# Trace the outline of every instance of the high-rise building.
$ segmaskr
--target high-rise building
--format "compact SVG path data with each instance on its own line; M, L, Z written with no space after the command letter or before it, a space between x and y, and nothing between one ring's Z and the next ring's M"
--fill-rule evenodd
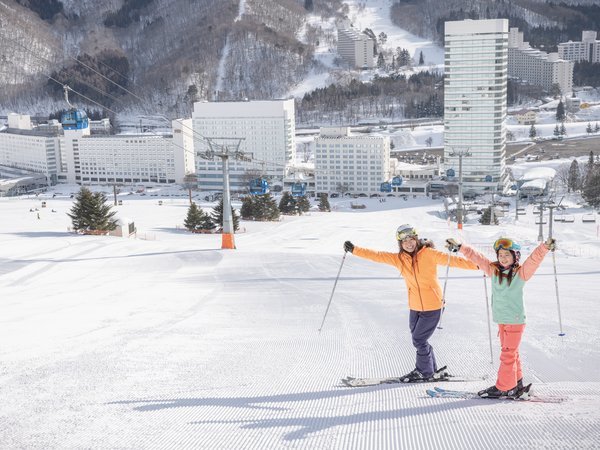
M567 95L572 91L573 85L573 76L574 62L562 59L560 59L558 53L547 53L531 47L528 42L523 42L523 33L516 28L510 28L509 35L508 62L509 76L517 78L530 84L540 86L547 92L552 92L555 85L558 85L563 95Z
M338 40L337 47L339 55L345 60L349 62L352 67L357 68L372 68L375 66L374 53L374 40L370 37L352 28L346 28L338 29Z
M196 164L199 187L204 190L223 190L222 162L220 158L202 159L210 149L209 140L212 144L215 152L223 151L226 146L229 153L237 150L253 160L249 162L229 157L229 177L231 191L246 192L251 178L259 176L274 181L282 182L287 162L295 158L295 112L293 98L283 100L263 100L220 102L195 102L192 116L194 136L194 147L196 154Z
M445 22L445 77L444 100L444 157L446 169L453 169L458 176L459 170L460 154L464 155L462 159L462 179L464 188L478 192L488 190L503 189L505 182L505 163L508 60L508 19L494 19L490 20L468 20Z
M354 194L373 194L379 192L381 183L390 180L390 137L382 137L359 135L351 135L348 127L329 127L321 129L320 134L315 140L315 187L317 192L325 193L346 192Z
M570 41L558 44L558 53L560 58L566 60L577 62L585 61L595 63L600 62L600 42L597 38L597 32L593 31L582 31L582 41Z

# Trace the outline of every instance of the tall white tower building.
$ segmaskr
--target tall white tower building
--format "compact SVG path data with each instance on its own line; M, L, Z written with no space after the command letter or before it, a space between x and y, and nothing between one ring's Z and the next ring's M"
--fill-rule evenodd
M444 107L444 156L446 169L452 169L459 175L459 154L471 154L462 158L462 174L464 189L480 192L492 189L502 189L505 182L505 157L506 135L505 121L507 113L508 37L508 19L494 19L492 20L470 20L445 22L445 76Z
M375 62L373 49L374 47L374 40L365 34L350 27L338 29L338 42L337 47L339 55L344 59L350 63L352 67L359 68L371 68L375 67Z

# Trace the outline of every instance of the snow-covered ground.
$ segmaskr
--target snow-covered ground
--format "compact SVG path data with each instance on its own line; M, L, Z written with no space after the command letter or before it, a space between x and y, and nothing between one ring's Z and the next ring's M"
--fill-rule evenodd
M443 70L444 56L444 49L432 42L409 33L393 24L390 18L390 0L344 0L349 8L349 19L355 29L362 31L369 27L377 37L382 32L387 35L387 40L383 48L395 52L398 47L408 49L414 61L418 61L422 51L425 64L405 71L408 76L416 71L429 70ZM315 51L315 59L319 64L317 69L312 71L307 77L291 89L288 95L295 97L301 97L306 93L318 88L325 87L341 79L349 80L348 75L362 81L367 81L372 79L374 75L384 76L388 74L379 69L363 70L350 70L335 66L334 61L337 55L337 45L321 40ZM319 16L309 15L306 23L317 26L332 33L337 40L336 24L334 20L324 21Z
M135 219L139 239L81 236L68 233L69 188L62 185L56 197L0 198L0 448L197 449L415 449L600 448L600 396L600 310L597 305L600 246L597 223L581 222L587 211L577 206L575 196L565 201L574 223L553 223L559 246L555 257L556 285L552 258L548 256L526 288L528 323L521 349L526 379L539 394L565 399L561 404L427 398L422 385L393 385L365 388L340 388L340 377L400 375L414 368L414 350L410 342L406 288L395 269L343 254L342 243L349 238L357 245L392 251L396 248L394 233L400 223L412 223L441 249L446 237L459 235L454 223L445 222L441 199L330 199L335 211L288 218L276 223L241 222L245 232L236 235L237 250L221 250L219 235L192 235L180 229L187 211L187 199L165 191L146 192L147 196L120 194L119 215ZM443 330L438 330L432 340L439 363L448 365L452 373L474 379L446 386L474 390L494 384L499 342L493 333L493 360L489 348L484 280L480 272L449 269ZM538 229L531 208L515 222L513 208L499 226L481 226L470 215L461 236L489 254L492 239L505 234L521 241L527 255L537 242ZM341 272L323 331L317 333L342 261ZM560 337L555 285L559 291L564 337ZM364 203L367 209L351 210L351 202Z

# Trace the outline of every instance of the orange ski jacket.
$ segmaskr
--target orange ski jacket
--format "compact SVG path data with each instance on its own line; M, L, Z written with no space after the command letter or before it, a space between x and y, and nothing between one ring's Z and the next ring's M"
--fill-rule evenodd
M453 256L449 258L447 254L428 247L423 247L418 251L413 266L413 257L407 253L380 252L355 246L353 250L353 255L376 262L388 264L396 267L402 275L406 283L408 291L409 309L417 311L429 311L442 309L443 303L443 292L437 277L437 265L446 266L449 261L449 266L471 270L478 270L478 265L461 257Z

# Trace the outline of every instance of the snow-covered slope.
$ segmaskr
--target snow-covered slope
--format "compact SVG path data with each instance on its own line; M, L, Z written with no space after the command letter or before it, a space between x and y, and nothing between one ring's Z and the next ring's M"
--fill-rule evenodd
M278 223L242 222L243 232L236 235L237 250L221 251L218 235L191 235L179 229L187 211L186 197L153 197L122 194L119 215L135 219L139 239L76 236L68 233L69 192L63 185L55 198L0 199L0 448L53 448L326 449L414 449L599 448L600 337L597 281L600 255L597 224L580 221L589 212L573 206L574 224L554 223L554 233L560 243L555 259L564 335L560 338L553 261L549 255L526 288L528 323L521 350L526 379L541 394L565 398L561 404L519 403L478 400L427 399L421 385L398 385L352 389L338 386L340 377L398 375L413 369L414 350L410 342L405 284L394 269L348 255L343 260L342 241L349 239L358 245L394 251L394 229L401 223L411 223L441 248L445 237L458 235L454 225L441 218L442 202L428 199L385 199L332 200L333 212L286 218ZM451 385L474 390L494 384L499 345L493 333L493 360L489 351L484 280L480 272L450 269L444 327L432 339L439 363L447 364L454 373L475 379L471 382ZM489 244L500 234L520 240L527 255L536 244L538 230L531 208L515 222L513 213L499 226L483 227L470 218L462 237L489 254ZM318 331L340 264L344 263L323 332ZM351 201L365 203L365 210L351 210Z

